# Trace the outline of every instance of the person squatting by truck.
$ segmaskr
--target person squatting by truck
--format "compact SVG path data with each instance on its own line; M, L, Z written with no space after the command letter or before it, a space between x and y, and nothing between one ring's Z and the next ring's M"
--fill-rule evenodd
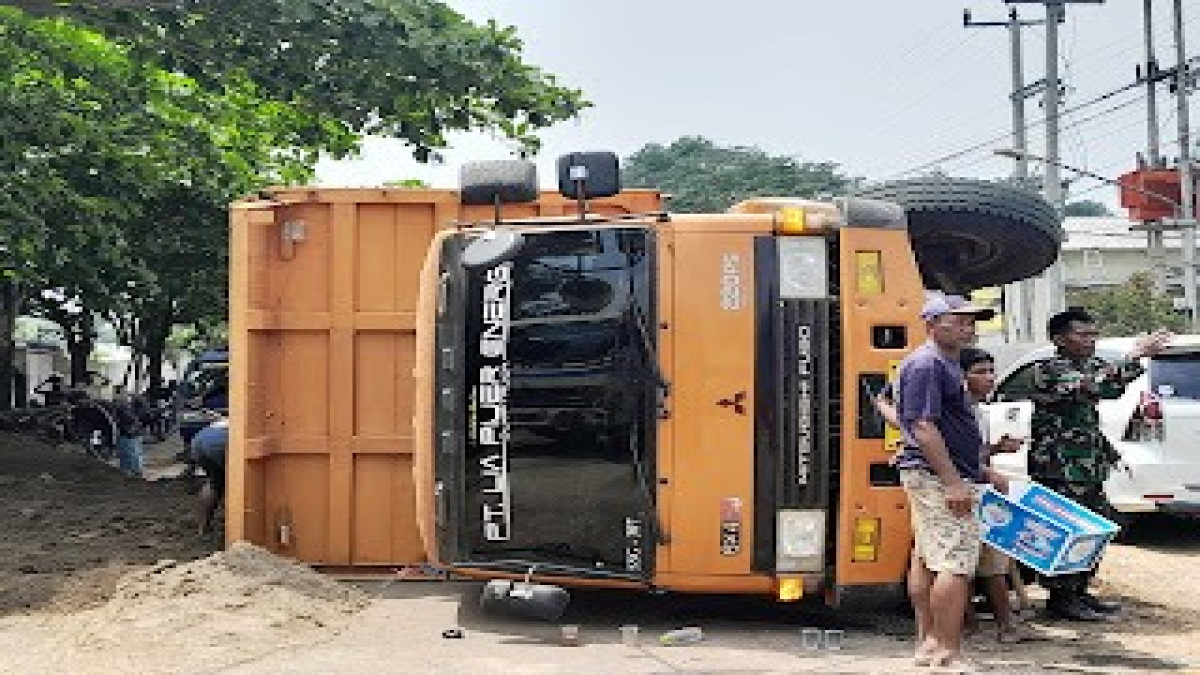
M197 497L197 515L199 534L204 535L213 531L216 511L224 495L226 471L226 461L229 436L229 420L224 416L196 433L191 442L191 454L197 466L203 471L205 478Z

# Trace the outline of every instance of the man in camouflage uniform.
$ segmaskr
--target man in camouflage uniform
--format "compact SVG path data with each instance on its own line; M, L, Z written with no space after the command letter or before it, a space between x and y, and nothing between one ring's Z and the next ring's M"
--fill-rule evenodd
M1099 400L1119 398L1128 384L1143 372L1138 359L1159 352L1169 337L1163 332L1141 338L1124 361L1111 364L1095 356L1097 329L1091 316L1079 308L1054 315L1048 322L1049 337L1057 348L1057 355L1035 365L1033 369L1033 398L1035 405L1032 423L1032 442L1028 463L1030 477L1048 488L1101 514L1108 508L1102 485L1119 456L1101 431L1097 404ZM1065 575L1043 576L1040 583L1051 592L1047 608L1054 615L1072 620L1099 621L1119 610L1119 606L1090 595L1087 590L1094 571Z

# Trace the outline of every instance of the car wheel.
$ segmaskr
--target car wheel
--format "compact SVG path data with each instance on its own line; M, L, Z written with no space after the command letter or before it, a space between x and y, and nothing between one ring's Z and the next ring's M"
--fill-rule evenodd
M1048 268L1058 257L1063 237L1061 218L1052 205L1036 193L1010 185L979 180L942 177L923 177L868 186L856 192L855 196L894 202L905 209L913 248L926 287L951 292L965 292L979 288L1001 285L1033 277Z

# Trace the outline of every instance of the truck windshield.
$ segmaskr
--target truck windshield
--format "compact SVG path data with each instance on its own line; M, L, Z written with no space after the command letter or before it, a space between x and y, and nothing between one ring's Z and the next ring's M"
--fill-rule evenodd
M635 574L628 557L630 521L641 531L648 505L647 466L656 397L652 337L646 337L646 319L653 316L648 231L638 228L554 231L528 234L517 256L495 267L469 271L466 298L466 513L479 520L467 534L467 545L475 560L531 560Z

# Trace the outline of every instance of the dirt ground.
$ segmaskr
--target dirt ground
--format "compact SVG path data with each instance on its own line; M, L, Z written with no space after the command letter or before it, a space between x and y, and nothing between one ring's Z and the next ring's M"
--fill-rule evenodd
M184 481L172 478L174 445L150 446L148 464L154 481L132 479L70 448L52 448L20 436L0 434L0 672L31 673L624 672L910 672L911 621L894 613L832 611L740 599L577 592L564 622L580 624L585 646L567 649L557 645L557 627L482 614L476 607L476 584L395 581L354 586L340 583L245 544L218 553L219 540L196 535L192 497ZM1099 626L1050 622L1035 614L1026 619L1039 640L1002 648L989 638L990 623L969 643L972 656L991 672L1179 672L1200 667L1200 597L1194 575L1200 549L1200 523L1156 517L1134 531L1131 543L1113 546L1102 568L1101 594L1122 599L1127 607L1117 620ZM809 654L800 649L799 628L807 626L845 630L845 648L837 653ZM658 633L684 624L704 627L705 641L697 646L669 648L653 644ZM634 649L620 644L617 627L628 622L641 626L643 643ZM448 627L463 627L467 637L449 641L440 634Z
M338 628L367 604L367 597L353 586L338 583L305 567L241 542L222 552L219 537L198 535L189 483L177 477L182 467L173 461L179 441L147 447L147 480L130 478L69 446L50 447L14 434L0 436L0 655L0 672L141 673L210 672L281 650L311 644Z
M69 612L95 606L109 597L119 576L132 569L166 559L185 561L206 556L220 543L194 536L193 499L182 481L166 480L151 482L128 477L68 446L52 447L16 434L0 434L0 615ZM151 472L161 469L179 447L178 442L149 447Z

